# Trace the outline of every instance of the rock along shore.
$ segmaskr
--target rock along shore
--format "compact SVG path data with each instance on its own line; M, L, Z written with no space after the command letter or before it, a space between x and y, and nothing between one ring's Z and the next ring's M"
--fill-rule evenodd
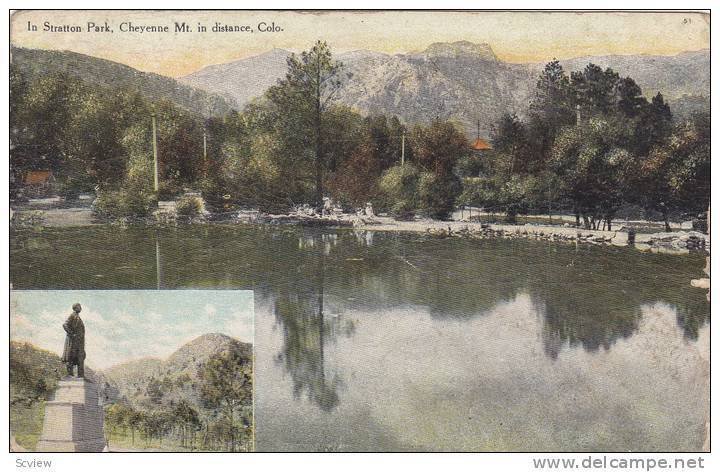
M623 229L615 231L591 230L567 226L494 224L453 221L420 220L414 221L396 221L390 218L377 217L371 220L358 218L353 225L355 229L374 231L399 231L424 233L439 237L463 237L479 239L500 237L510 239L519 238L540 240L621 246L633 245L641 251L676 253L680 254L695 251L710 252L710 243L708 235L693 231L679 231L668 233L633 233Z

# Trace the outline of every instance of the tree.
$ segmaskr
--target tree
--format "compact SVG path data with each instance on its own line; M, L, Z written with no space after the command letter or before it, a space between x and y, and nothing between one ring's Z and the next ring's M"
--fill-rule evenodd
M493 150L496 155L501 155L506 157L508 161L508 173L523 172L527 171L529 162L531 158L530 145L525 124L520 121L516 115L505 114L493 129L491 139L493 146Z
M589 63L582 72L573 72L571 75L571 85L574 101L580 110L581 116L589 118L598 115L607 115L611 113L615 107L616 101L616 90L619 79L618 74L609 68L604 70L595 64Z
M455 207L455 201L461 192L461 183L459 178L453 174L438 174L429 172L425 172L420 175L418 186L419 206L429 217L437 219L446 219L452 212Z
M555 59L546 65L536 84L535 95L530 103L530 110L526 136L533 144L538 157L544 160L548 154L553 141L558 132L562 127L570 125L575 122L574 98L570 86L570 80L558 60Z
M402 219L411 219L414 215L414 210L419 206L418 195L418 189L420 174L417 168L412 163L407 163L403 165L397 165L384 172L380 180L380 189L384 196L385 200L385 206L389 207L390 212L396 217Z
M154 105L154 111L156 115L160 180L160 192L166 196L173 196L181 192L182 188L192 184L202 176L203 162L203 126L201 118L193 115L180 109L168 102L159 102Z
M157 405L161 404L164 395L161 383L154 377L150 379L146 388L146 393L151 402Z
M107 186L124 174L127 154L122 144L123 127L127 124L123 122L122 111L123 103L120 94L110 96L100 91L92 91L79 97L73 111L66 116L67 128L63 141L66 152L66 159L61 173L69 192L91 191L95 185Z
M315 203L318 207L322 204L324 179L324 174L328 166L327 157L328 136L329 130L326 121L328 110L343 82L343 64L334 60L326 42L318 40L309 51L304 51L299 55L292 54L287 58L288 71L284 79L267 91L267 97L277 108L278 114L287 117L281 122L288 127L287 131L296 134L302 145L311 148L314 163ZM303 142L305 136L310 137L309 142Z
M34 169L49 169L56 172L63 169L68 151L65 138L67 132L68 118L73 112L77 98L83 93L84 89L80 81L62 73L55 73L38 78L27 84L21 74L17 73L10 77L13 82L11 101L19 99L24 108L20 111L16 106L12 105L11 121L14 125L11 157L14 168L21 172Z
M653 210L661 213L667 233L671 231L668 217L670 212L675 206L677 201L670 182L673 165L673 154L671 149L662 146L658 146L653 148L647 157L643 159L636 181L637 194L633 195L635 201L641 205L647 210Z
M162 444L162 437L169 432L170 418L168 414L163 411L153 411L151 412L147 412L142 415L142 421L140 427L149 446L154 438L158 438Z
M135 431L141 426L143 419L143 413L130 407L129 407L123 411L124 415L123 423L131 430L131 439L133 446L135 442Z
M642 90L631 77L627 77L619 80L616 87L618 96L617 107L619 111L629 118L633 118L639 115L647 104L647 100L642 95Z
M435 120L426 126L416 125L412 130L409 142L413 153L413 161L421 170L434 173L440 176L446 176L452 172L458 159L469 153L470 146L464 134L453 122Z
M644 102L638 111L632 145L635 153L641 156L646 156L653 146L666 145L673 130L672 118L672 114L669 107L665 102L662 94L658 93L652 99L651 103Z
M197 410L190 405L186 400L182 400L176 404L172 410L172 414L175 426L180 429L181 437L181 445L184 447L194 447L194 434L201 424Z
M383 115L369 116L359 121L359 116L347 110L345 113L347 117L338 121L346 126L339 126L338 147L346 149L345 154L349 153L349 157L341 159L336 172L330 175L329 190L334 199L354 207L362 207L368 202L373 202L382 207L380 200L379 178L384 171L400 161L401 151L401 138L404 128L396 117L388 118ZM347 126L353 122L356 126Z
M614 214L626 197L629 177L635 164L634 156L618 144L627 141L627 130L622 121L594 118L576 126L564 128L558 136L551 154L551 167L557 174L561 183L561 193L572 203L575 210L582 218L587 229L599 229L599 224L604 221L610 229Z
M201 399L206 407L220 409L227 420L232 426L237 420L237 413L244 405L248 405L252 400L252 378L250 362L237 350L228 350L215 355L209 359L200 372L202 381L201 390ZM237 440L236 434L232 433L231 438L231 451L235 451Z

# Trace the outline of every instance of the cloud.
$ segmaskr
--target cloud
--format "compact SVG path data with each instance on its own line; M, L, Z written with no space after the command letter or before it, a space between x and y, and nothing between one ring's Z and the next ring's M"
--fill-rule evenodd
M37 346L61 354L65 337L62 325L69 314L72 300L81 300L83 307L81 315L86 327L86 345L87 361L89 366L102 369L131 360L146 357L167 357L183 344L201 335L211 332L219 332L246 341L251 341L253 318L252 295L242 291L192 291L87 291L77 292L55 291L12 291L11 318L11 339L28 341Z

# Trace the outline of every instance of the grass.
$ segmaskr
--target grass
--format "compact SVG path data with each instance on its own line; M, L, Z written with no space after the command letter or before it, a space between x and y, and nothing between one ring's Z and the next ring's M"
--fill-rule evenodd
M196 436L195 448L183 447L178 439L171 437L166 437L161 441L155 438L151 441L147 441L141 432L135 431L135 440L133 444L131 432L127 431L118 431L109 435L109 446L110 450L125 450L179 452L208 451L219 452L227 452L223 450L211 449L202 449L198 447L200 440L200 435ZM239 450L243 449L242 445L238 445ZM251 449L248 445L244 445L246 449Z
M35 450L42 431L45 405L44 402L35 402L29 407L14 405L10 407L10 430L19 445L28 450Z

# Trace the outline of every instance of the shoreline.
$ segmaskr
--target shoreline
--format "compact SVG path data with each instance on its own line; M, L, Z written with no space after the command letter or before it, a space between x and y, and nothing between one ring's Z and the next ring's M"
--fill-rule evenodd
M474 239L496 238L515 239L519 238L563 242L620 246L632 246L643 252L657 252L679 254L684 254L694 251L709 253L710 247L708 235L693 231L679 231L667 233L634 233L634 243L632 233L625 231L590 230L566 226L537 225L531 224L519 225L457 221L420 220L407 222L399 221L370 224L361 223L353 226L355 230L376 231L390 231L424 233L441 238L452 237L462 237Z
M632 246L641 251L677 254L686 254L690 252L710 253L710 236L696 231L680 230L670 232L636 233L623 227L618 230L591 230L568 225L516 224L488 223L452 220L444 221L420 218L410 221L402 221L386 216L368 217L344 214L335 216L321 217L296 214L266 215L255 211L239 212L234 219L213 221L203 218L185 221L137 223L152 226L215 224L248 224L326 228L335 230L346 229L365 231L398 232L424 234L439 238L458 237L474 239L500 238L509 239L529 239L581 244ZM106 222L94 220L90 208L32 209L27 207L15 210L11 220L11 228L57 228L132 225L136 223L130 222Z

